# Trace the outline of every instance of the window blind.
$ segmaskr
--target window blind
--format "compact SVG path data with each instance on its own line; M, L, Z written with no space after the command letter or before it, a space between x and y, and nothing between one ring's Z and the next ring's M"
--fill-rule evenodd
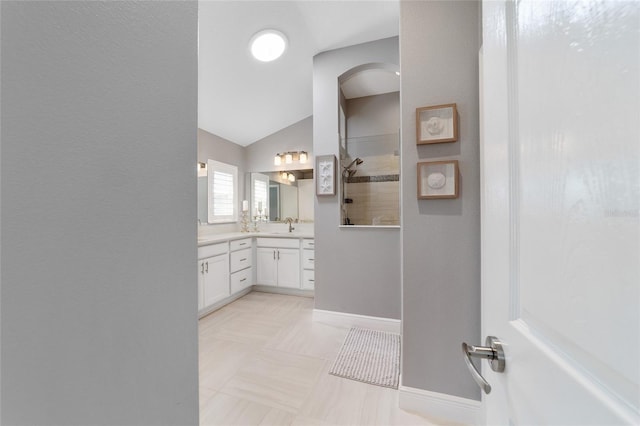
M237 168L238 167L208 159L208 168L209 190L208 197L209 205L208 220L210 223L231 222L237 221L237 206L238 202L237 185Z

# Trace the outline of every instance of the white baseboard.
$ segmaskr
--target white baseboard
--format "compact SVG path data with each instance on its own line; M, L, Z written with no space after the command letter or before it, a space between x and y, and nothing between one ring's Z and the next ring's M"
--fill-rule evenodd
M259 292L271 293L278 294L289 295L307 297L314 298L314 291L312 290L298 289L282 287L278 287L262 285L254 285L252 290Z
M397 319L384 318L339 312L313 309L313 321L334 325L346 327L359 327L396 333L401 334L401 321Z
M464 424L469 425L479 425L481 422L481 402L465 398L403 386L399 387L399 404L400 408L407 411L411 411L429 418L444 420L444 421Z

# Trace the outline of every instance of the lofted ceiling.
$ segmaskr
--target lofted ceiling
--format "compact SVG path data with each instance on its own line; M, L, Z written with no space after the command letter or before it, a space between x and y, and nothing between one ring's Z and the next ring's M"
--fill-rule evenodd
M312 57L320 52L398 35L399 6L397 0L377 1L352 0L348 1L309 0L289 1L199 1L199 32L198 127L243 146L248 145L312 115ZM263 64L250 56L248 44L255 32L268 28L278 29L287 36L289 46L284 55L276 61ZM358 87L376 85L370 79L392 83L376 72L349 80L351 97L370 89ZM392 90L385 86L381 93Z

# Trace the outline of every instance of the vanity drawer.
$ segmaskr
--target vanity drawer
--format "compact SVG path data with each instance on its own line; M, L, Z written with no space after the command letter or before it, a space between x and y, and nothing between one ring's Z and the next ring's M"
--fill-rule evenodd
M198 259L202 259L218 255L228 253L228 244L226 241L225 243L221 243L202 246L198 248Z
M231 274L231 280L230 278L231 288L231 294L236 293L249 287L253 284L252 281L252 268L248 268Z
M302 248L305 249L314 249L314 239L303 239L302 242Z
M313 290L315 286L314 280L315 272L312 270L303 270L302 288L304 289L308 289Z
M257 238L257 246L260 247L288 248L296 248L296 249L300 247L300 243L298 238Z
M314 269L315 251L306 249L302 251L302 263L303 269L312 270Z
M230 272L232 273L246 268L252 265L252 253L251 248L247 248L238 251L232 252L230 256Z
M230 241L230 251L235 251L248 248L251 248L252 244L252 239L250 238L247 238L243 239Z

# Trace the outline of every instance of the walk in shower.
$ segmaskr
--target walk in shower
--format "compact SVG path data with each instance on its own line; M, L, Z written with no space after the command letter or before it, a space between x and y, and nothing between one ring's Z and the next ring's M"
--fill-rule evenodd
M353 138L347 138L346 144L347 150L341 158L342 176L341 188L342 192L341 215L342 225L358 225L395 226L399 225L399 175L398 134L384 134Z
M399 106L398 75L392 70L366 67L341 79L340 88L339 122L340 144L340 184L341 226L400 226L400 207ZM361 90L372 80L385 80L387 84L371 92L371 86L365 90Z

